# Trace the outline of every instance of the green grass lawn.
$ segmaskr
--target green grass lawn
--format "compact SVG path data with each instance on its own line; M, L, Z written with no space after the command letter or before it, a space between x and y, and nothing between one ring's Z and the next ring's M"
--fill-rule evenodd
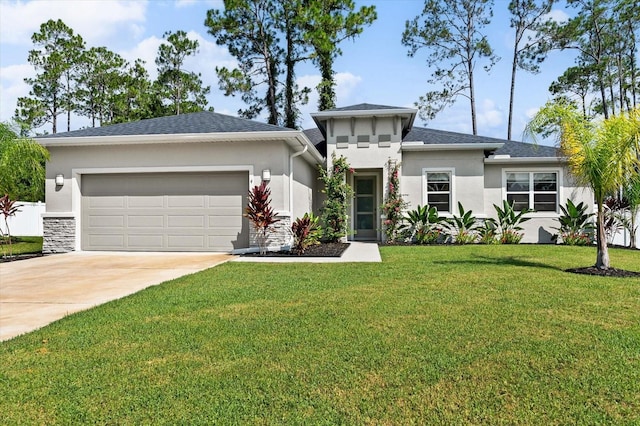
M33 236L23 236L21 237L12 237L12 243L11 248L13 255L25 254L40 253L42 252L42 247L43 237ZM4 242L0 246L0 256L9 254L9 245Z
M64 319L35 332L0 344L0 423L7 424L463 424L640 424L640 279L601 278L565 273L562 269L591 265L595 260L595 248L523 245L499 246L382 247L382 264L263 264L229 263L148 289L137 294ZM640 271L640 251L611 250L612 266Z

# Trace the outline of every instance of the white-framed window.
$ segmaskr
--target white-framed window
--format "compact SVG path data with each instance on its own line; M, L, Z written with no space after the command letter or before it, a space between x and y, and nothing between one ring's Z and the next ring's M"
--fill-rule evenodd
M558 170L509 170L504 173L505 185L505 196L507 201L513 204L516 211L524 209L531 209L537 212L551 212L556 213L558 210L558 205L560 186L560 174Z
M455 176L454 169L441 169L425 168L423 171L423 203L436 208L441 213L450 213L452 209L454 189L454 185L453 181Z

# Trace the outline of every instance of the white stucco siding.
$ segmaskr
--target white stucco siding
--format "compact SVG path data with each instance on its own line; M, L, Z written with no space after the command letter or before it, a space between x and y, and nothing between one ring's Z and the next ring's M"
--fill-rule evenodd
M558 173L559 178L557 199L559 205L564 205L568 198L576 203L583 202L589 206L589 211L593 211L593 197L591 191L584 187L576 186L574 180L561 163L553 162L544 164L537 163L489 164L485 165L485 209L489 216L496 218L496 212L493 204L501 206L506 195L505 173L510 171L523 172L553 171ZM552 243L551 237L557 232L555 228L559 226L558 220L559 212L537 212L527 215L533 219L522 224L524 235L522 242L527 243Z
M404 151L402 161L402 168L401 191L406 201L410 203L408 209L414 209L419 205L426 204L424 181L424 170L450 170L452 174L452 208L457 212L457 201L461 202L466 210L472 210L476 216L481 216L485 213L484 192L483 164L484 154L480 151Z
M317 168L310 166L305 160L300 157L293 158L293 169L294 173L293 186L293 194L292 221L314 210L314 194L317 190L318 186L318 175Z

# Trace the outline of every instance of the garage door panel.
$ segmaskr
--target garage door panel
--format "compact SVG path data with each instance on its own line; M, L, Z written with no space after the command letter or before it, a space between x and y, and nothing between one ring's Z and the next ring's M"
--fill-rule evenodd
M181 216L168 215L168 228L178 228L182 227L191 228L204 228L205 217L201 215L197 216Z
M127 207L132 208L163 208L164 204L165 196L127 196Z
M134 228L160 228L160 229L164 227L164 215L160 216L160 215L153 216L147 215L127 215L127 223L129 227Z
M209 228L233 228L235 229L242 226L242 222L243 220L242 216L208 216L209 224Z
M168 235L168 248L180 249L198 247L204 249L205 247L205 237L201 235Z
M206 198L203 196L169 196L168 199L168 208L182 208L186 207L199 208L205 208Z
M125 198L121 196L113 197L115 196L105 196L103 197L94 197L89 199L89 207L96 209L100 208L107 209L121 209L125 207Z
M111 235L107 234L93 234L89 236L89 242L91 246L98 250L103 249L105 250L120 247L124 245L124 236L120 234Z
M129 234L127 240L128 244L128 248L162 249L163 245L163 241L164 237L160 235Z
M248 191L248 172L229 173L168 173L100 175L82 175L82 249L90 250L216 251L247 247L249 243L248 220L242 216L246 203L246 195Z

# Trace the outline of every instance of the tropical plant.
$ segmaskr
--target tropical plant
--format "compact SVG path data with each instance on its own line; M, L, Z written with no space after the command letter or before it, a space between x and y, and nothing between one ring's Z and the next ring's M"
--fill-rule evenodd
M387 242L391 243L396 242L399 237L403 219L403 211L409 204L404 201L400 192L399 170L400 164L389 160L387 164L389 175L388 189L384 203L382 206L382 211L385 217L384 224L384 231Z
M8 194L11 199L29 202L44 201L45 173L45 163L49 158L49 153L45 147L32 140L18 137L8 124L0 123L0 193Z
M498 244L499 240L497 236L497 222L492 218L488 218L483 220L481 225L477 228L478 236L478 242L481 244L488 244L486 245L494 244Z
M640 109L631 110L628 114L623 114L593 123L589 122L573 104L562 102L549 102L539 111L527 127L527 133L532 134L546 130L550 130L557 134L561 150L567 158L570 171L576 179L577 183L592 188L597 206L597 254L595 266L600 269L609 269L610 263L604 224L605 215L604 204L606 197L616 192L640 172Z
M442 233L444 218L440 217L436 208L428 205L422 206L418 205L416 209L408 211L406 218L410 232L409 239L419 244L431 244L436 243L440 240Z
M0 197L0 212L4 217L6 233L6 237L8 241L9 251L9 257L13 256L12 255L12 239L9 226L8 219L16 214L19 210L20 205L16 205L16 201L11 199L6 193L4 196Z
M591 219L596 215L592 213L587 213L588 206L583 201L576 205L571 199L567 199L565 206L559 206L562 213L558 218L560 226L557 230L560 232L553 237L556 239L560 239L564 245L587 245L591 243L594 226Z
M453 243L458 244L466 244L475 243L478 237L477 230L481 225L473 214L472 210L466 211L460 202L458 202L458 207L459 215L454 214L451 218L446 219L445 224L446 229Z
M626 228L629 233L630 239L629 246L635 248L637 245L637 235L639 226L637 222L638 218L640 215L640 174L637 174L634 178L630 179L628 183L623 190L623 196L628 201L629 207L629 217L626 223Z
M603 207L604 213L604 230L607 243L612 244L617 234L623 231L625 227L626 214L628 210L628 204L626 200L617 196L610 196L605 199Z
M353 191L351 187L347 182L347 175L353 172L344 156L337 158L334 152L332 155L332 164L329 171L319 165L320 180L322 180L325 186L322 192L326 194L326 199L323 206L320 219L322 226L322 230L323 238L330 242L338 242L341 238L346 237L348 230L348 214L347 216L349 201L353 195Z
M292 225L291 229L294 236L294 242L293 251L300 255L310 246L319 243L320 235L319 218L312 213L307 213L301 218L297 218Z
M507 200L503 200L503 208L493 204L498 216L497 225L500 236L500 242L503 244L517 244L523 239L523 233L517 232L523 230L520 224L531 219L530 217L526 217L524 215L533 211L530 209L523 209L519 212L515 212L513 205L516 203L509 203Z
M271 191L267 186L267 182L263 181L259 186L254 186L248 195L248 205L245 210L245 215L251 221L256 232L256 237L259 248L260 254L266 254L267 250L268 234L275 231L274 224L280 221L277 217L271 205Z

